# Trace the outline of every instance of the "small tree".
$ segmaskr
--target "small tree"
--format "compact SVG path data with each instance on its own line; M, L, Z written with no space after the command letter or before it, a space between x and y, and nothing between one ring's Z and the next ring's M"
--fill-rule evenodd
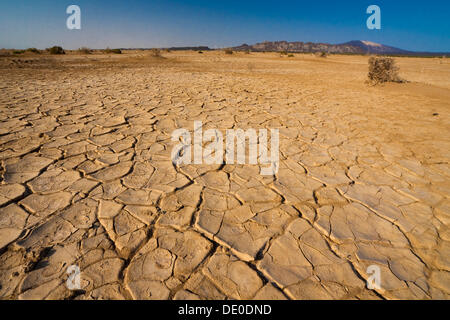
M403 80L399 77L398 72L398 68L394 59L387 57L370 57L368 62L369 66L368 78L371 83L376 84L388 82L403 82Z

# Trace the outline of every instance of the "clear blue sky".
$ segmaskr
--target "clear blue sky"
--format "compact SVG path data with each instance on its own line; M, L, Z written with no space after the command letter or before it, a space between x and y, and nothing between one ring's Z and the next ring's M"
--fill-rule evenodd
M60 45L68 49L74 49L84 46L93 48L118 47L156 47L206 45L213 47L235 46L244 43L252 44L257 42L278 40L341 43L353 40L368 40L409 50L450 52L450 0L409 1L401 0L310 0L284 1L260 0L256 1L216 0L114 0L107 1L95 0L0 0L0 48L23 48L32 47L43 48L53 45ZM72 4L80 6L82 13L82 30L67 30L66 25L66 8ZM382 18L382 30L367 30L366 25L367 16L366 9L371 3L380 6Z

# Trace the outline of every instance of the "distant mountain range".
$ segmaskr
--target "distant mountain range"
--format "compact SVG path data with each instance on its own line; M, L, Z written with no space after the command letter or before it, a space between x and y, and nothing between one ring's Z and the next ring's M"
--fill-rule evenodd
M209 47L205 46L196 46L192 47L174 47L166 48L166 49L175 51L186 50L191 50L195 51L199 50L201 51L205 51L212 50Z
M322 52L344 54L368 54L391 55L427 56L435 56L450 55L450 53L430 52L419 52L409 51L368 41L356 40L340 44L317 43L306 42L268 41L252 45L244 44L233 48L233 50L240 51L267 51L278 52L283 51L301 53L307 53Z

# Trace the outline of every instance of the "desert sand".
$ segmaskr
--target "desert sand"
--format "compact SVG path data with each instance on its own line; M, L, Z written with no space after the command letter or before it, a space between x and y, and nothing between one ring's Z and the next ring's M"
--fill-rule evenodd
M450 60L433 58L397 58L401 76L410 82L371 86L366 84L368 56L332 56L321 58L303 53L290 57L274 53L176 52L162 52L162 57L152 57L148 51L128 51L121 55L26 55L0 58L0 298L5 299L449 299L450 291ZM255 128L280 129L280 167L276 176L261 176L258 165L172 165L172 132L179 127L192 130L194 121L202 121L204 129ZM79 266L81 287L77 291L67 288L68 266ZM380 267L381 288L367 289L368 266Z

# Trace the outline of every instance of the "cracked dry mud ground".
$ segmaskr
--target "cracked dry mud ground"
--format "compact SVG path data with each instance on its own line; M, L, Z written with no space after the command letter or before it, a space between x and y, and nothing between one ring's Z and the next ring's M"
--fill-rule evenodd
M165 53L166 59L156 59L137 52L118 56L70 56L54 58L1 58L0 63L0 177L0 297L4 299L428 299L448 299L450 294L450 178L449 157L450 63L429 59L399 59L402 75L412 83L370 87L365 84L367 57L330 56L326 60L303 54L289 60L272 53L227 56L220 52L196 53ZM171 162L171 132L178 127L193 130L193 122L201 119L205 128L280 129L280 168L275 177L261 176L257 165L185 165L175 168ZM81 267L81 291L66 289L67 269L71 264ZM381 270L381 290L366 290L367 266L378 265Z

